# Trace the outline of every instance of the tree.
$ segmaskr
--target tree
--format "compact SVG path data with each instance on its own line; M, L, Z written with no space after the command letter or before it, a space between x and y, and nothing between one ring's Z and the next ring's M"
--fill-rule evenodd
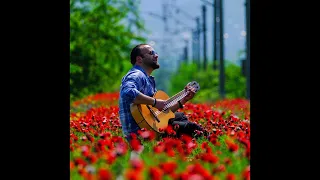
M145 31L144 26L139 16L139 12L137 6L138 2L133 2L133 0L124 0L120 1L114 0L71 0L70 3L70 91L71 99L78 98L94 93L116 91L119 87L121 79L118 78L127 70L131 67L130 60L130 52L133 42L143 42L145 39L136 34Z

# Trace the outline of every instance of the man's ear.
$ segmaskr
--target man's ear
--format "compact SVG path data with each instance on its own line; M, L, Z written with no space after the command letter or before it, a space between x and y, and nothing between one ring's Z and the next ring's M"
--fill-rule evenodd
M137 56L136 58L136 62L140 63L138 64L142 63L142 57L141 56Z

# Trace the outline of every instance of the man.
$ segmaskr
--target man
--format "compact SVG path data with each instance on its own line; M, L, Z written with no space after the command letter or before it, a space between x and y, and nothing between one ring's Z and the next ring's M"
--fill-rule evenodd
M130 110L130 103L151 105L153 106L161 111L164 108L166 100L158 99L153 98L154 93L157 91L154 77L150 75L154 70L158 69L160 66L158 62L158 55L150 45L146 44L140 44L133 48L131 52L131 63L133 66L129 71L122 79L120 91L119 105L119 109L120 121L122 125L123 133L129 143L131 138L130 133L137 133L140 128L139 127L132 116ZM193 98L195 93L190 89L186 88L189 94L180 101L180 102L171 107L171 111L175 113L175 118L169 120L169 124L173 126L177 124L179 125L178 133L186 134L192 136L193 136L195 130L204 131L200 126L195 123L188 121L187 117L181 112L176 112L179 108L183 108L183 104Z

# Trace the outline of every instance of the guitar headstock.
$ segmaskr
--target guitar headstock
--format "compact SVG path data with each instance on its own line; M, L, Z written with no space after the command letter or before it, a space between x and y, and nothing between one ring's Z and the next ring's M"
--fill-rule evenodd
M199 82L198 84L196 81L191 81L193 82L189 82L187 85L187 86L192 88L194 91L195 92L197 92L200 88Z

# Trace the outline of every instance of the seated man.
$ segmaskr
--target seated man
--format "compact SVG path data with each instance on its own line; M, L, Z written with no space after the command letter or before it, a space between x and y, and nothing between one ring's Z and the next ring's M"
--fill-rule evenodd
M123 133L129 143L131 138L130 134L133 133L137 134L138 130L140 129L130 112L130 103L151 105L153 106L161 111L165 106L165 100L153 98L154 93L157 91L154 77L150 74L155 70L159 68L160 66L158 62L158 55L150 45L146 44L140 44L133 48L131 52L131 63L133 66L129 71L122 79L119 102L119 109L120 121L122 125ZM181 112L176 112L179 108L183 108L183 104L192 99L195 93L191 89L187 89L188 95L176 104L169 109L175 113L175 118L169 120L169 124L173 126L177 124L179 125L179 129L177 133L179 134L183 133L193 137L195 130L204 131L204 129L195 123L188 121L187 117Z

